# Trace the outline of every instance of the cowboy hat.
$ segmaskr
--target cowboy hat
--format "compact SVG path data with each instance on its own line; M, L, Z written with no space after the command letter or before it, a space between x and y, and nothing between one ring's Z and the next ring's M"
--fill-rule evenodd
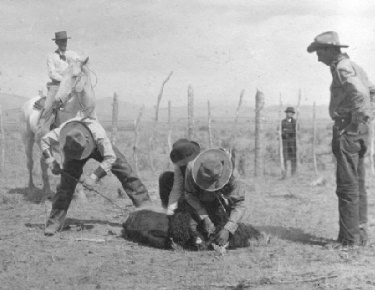
M333 31L329 31L327 32L322 33L315 37L314 42L313 42L308 46L307 50L310 54L311 53L321 48L332 47L341 47L346 48L349 46L340 44L339 38L337 32Z
M81 160L86 158L90 156L93 151L95 147L94 140L92 134L87 125L82 122L78 121L72 121L67 123L66 123L60 131L59 139L60 145L66 159L72 159Z
M286 113L291 112L291 113L295 113L295 111L293 107L287 107L285 111Z
M212 149L208 149L198 155L193 164L192 173L194 182L202 189L211 192L219 190L225 186L228 183L233 171L233 165L231 161L230 155L222 149L216 148Z
M71 39L71 37L67 37L67 32L65 31L60 31L55 33L55 38L51 40L57 41L55 40L60 40Z
M170 154L171 161L175 164L179 166L183 166L188 164L187 163L195 159L195 158L200 152L200 147L198 143L182 138L183 139L179 139L173 144L171 153Z

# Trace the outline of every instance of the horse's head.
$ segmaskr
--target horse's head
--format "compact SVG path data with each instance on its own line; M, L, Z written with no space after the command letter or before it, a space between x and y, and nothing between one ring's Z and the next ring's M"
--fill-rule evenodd
M87 64L89 59L88 57L86 57L76 60L69 60L69 65L67 69L63 72L63 78L60 84L59 89L55 97L56 100L60 100L64 105L73 97L77 97L77 101L80 105L69 109L69 111L74 110L79 111L83 111L87 110L86 114L85 113L82 115L92 115L95 105L94 95L91 83L90 72Z

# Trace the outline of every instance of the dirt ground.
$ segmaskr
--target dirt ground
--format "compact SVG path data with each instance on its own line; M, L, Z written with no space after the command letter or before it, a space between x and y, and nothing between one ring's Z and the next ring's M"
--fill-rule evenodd
M375 289L375 246L374 242L375 212L374 184L372 178L368 177L370 245L357 249L335 250L324 245L337 237L338 228L338 215L333 172L322 172L327 181L326 185L313 187L309 184L315 177L306 173L300 173L297 177L280 180L275 177L254 178L242 177L247 186L247 210L244 220L269 235L269 243L238 250L232 250L223 255L214 251L200 252L161 250L128 241L121 237L122 224L130 212L134 210L128 198L119 196L117 190L120 184L114 177L109 176L104 179L98 190L115 201L124 211L94 193L87 192L86 198L79 196L74 199L68 213L67 228L57 236L47 237L43 236L44 223L51 204L42 200L42 192L37 189L30 191L26 188L26 175L8 173L0 185L0 221L1 225L0 244L0 289L7 289ZM143 172L140 176L149 189L154 202L158 204L156 176Z

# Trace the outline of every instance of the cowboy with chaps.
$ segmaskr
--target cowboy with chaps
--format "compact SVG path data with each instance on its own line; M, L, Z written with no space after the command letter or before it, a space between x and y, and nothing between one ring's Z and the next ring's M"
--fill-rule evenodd
M350 59L347 54L341 52L341 48L345 48L349 46L340 44L338 34L332 30L318 35L306 50L310 53L316 52L319 61L329 66L332 76L332 81L330 89L331 95L329 109L330 116L334 120L332 146L332 150L337 160L336 179L339 210L339 232L337 240L337 246L346 246L365 245L368 239L367 232L367 195L365 183L365 171L364 160L369 144L369 123L372 119L370 94L375 93L375 88L370 82L364 70Z
M284 179L286 177L287 165L287 161L290 160L291 164L291 173L293 176L296 172L297 166L297 158L296 153L297 155L296 134L296 121L293 117L295 112L293 107L289 107L285 110L286 118L282 120L281 126L282 132L281 131L282 137L283 153L285 170L284 175Z
M53 39L58 47L56 51L48 55L47 62L48 75L51 80L52 81L47 83L47 87L48 91L46 99L38 128L38 135L42 136L48 132L50 128L54 121L54 117L56 112L59 108L66 100L54 100L59 88L60 83L63 79L63 73L68 67L70 62L73 61L84 63L88 62L88 56L79 55L78 53L67 49L67 40L71 38L67 36L67 31L60 31L55 33L55 38Z
M51 131L44 136L41 141L42 151L47 163L53 174L57 175L61 173L61 180L54 198L51 212L45 228L45 235L52 235L61 230L77 184L80 181L86 189L93 189L96 183L104 177L110 171L116 176L121 183L124 189L136 207L140 207L151 203L147 189L129 165L125 157L109 140L103 127L95 119L76 117L64 123L59 127ZM80 180L85 163L92 158L101 163L90 175L85 176ZM52 145L59 145L63 154L63 169L61 169L59 164L54 158L51 151Z

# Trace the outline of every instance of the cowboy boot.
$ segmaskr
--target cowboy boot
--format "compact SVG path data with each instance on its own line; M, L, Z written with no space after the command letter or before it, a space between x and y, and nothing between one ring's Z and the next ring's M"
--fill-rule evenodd
M67 212L64 210L56 209L52 209L50 216L46 224L45 230L44 233L47 236L51 236L55 234L55 233L59 231L63 228Z

